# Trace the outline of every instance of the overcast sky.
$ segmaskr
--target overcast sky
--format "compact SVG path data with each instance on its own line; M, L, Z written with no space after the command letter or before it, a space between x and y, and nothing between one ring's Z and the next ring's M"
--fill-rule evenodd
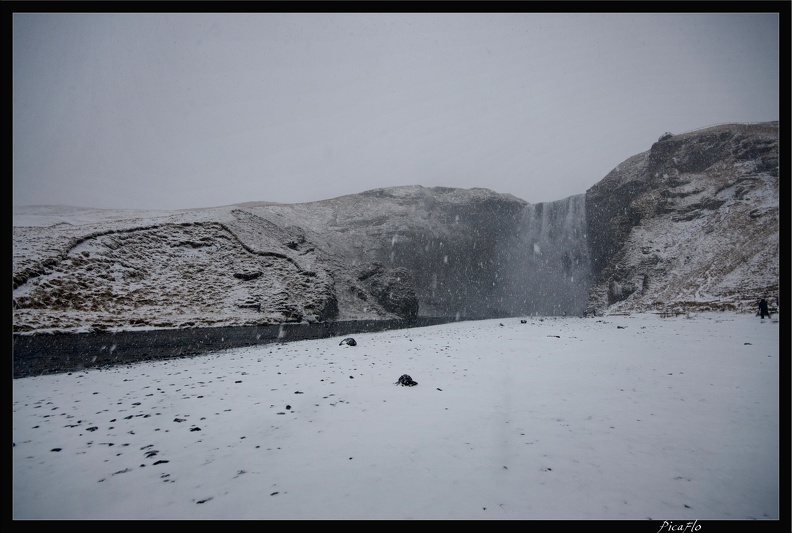
M649 148L664 132L680 133L717 123L779 121L779 14L715 14L265 14L30 14L13 14L13 205L59 204L102 208L181 209L260 201L294 203L321 200L375 188L402 185L484 187L534 203L557 200L586 191L622 161Z

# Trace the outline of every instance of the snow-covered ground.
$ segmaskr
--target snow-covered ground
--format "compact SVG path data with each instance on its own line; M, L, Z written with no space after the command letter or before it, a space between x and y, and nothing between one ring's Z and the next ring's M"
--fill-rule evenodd
M13 519L629 519L665 522L717 519L779 520L781 504L779 486L779 322L746 314L718 313L661 318L650 314L596 318L517 318L455 323L416 329L354 335L358 346L341 345L337 338L239 348L197 357L13 380ZM409 374L419 385L405 388L395 384L401 374Z

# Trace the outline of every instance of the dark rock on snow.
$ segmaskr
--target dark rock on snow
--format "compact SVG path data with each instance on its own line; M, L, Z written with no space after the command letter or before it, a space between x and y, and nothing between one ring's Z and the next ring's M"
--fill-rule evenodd
M409 375L405 374L401 376L400 376L398 380L395 384L403 386L414 386L418 384L418 383L413 380Z

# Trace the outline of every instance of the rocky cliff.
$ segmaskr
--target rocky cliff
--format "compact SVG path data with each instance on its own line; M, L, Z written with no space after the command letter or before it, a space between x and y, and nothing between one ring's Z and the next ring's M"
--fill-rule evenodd
M306 204L249 203L223 207L172 212L99 211L40 207L15 211L13 238L13 331L71 331L252 325L425 317L477 318L539 314L547 315L622 312L678 307L747 309L761 296L777 297L779 274L779 224L778 123L721 126L662 139L645 152L625 161L584 194L535 206L515 197L487 190L408 186L379 189Z
M75 331L115 329L247 325L379 319L399 319L465 313L466 306L487 315L493 289L489 280L498 274L491 261L507 235L512 234L525 201L483 189L462 190L413 186L371 191L315 203L293 204L252 203L218 208L161 213L88 213L72 211L67 217L57 210L39 215L38 226L14 226L13 307L14 331Z
M605 313L676 309L680 310L721 309L754 310L757 301L761 296L777 302L779 286L779 132L777 122L745 125L736 124L717 126L680 135L665 135L648 150L625 161L586 192L587 225L593 280L589 300L589 311Z

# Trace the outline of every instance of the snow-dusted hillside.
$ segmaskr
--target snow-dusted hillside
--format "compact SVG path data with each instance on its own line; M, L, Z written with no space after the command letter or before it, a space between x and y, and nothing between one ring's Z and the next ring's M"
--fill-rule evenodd
M132 213L125 219L121 213L99 214L101 221L71 219L54 226L16 227L14 233L14 326L16 331L110 329L116 328L251 325L336 319L395 318L374 300L357 299L360 305L345 305L340 315L335 284L351 283L353 274L331 277L329 272L343 270L334 257L306 243L298 228L282 228L257 219L243 209L229 207L171 213ZM345 294L356 288L366 297L365 288L348 286Z
M630 312L671 309L698 310L736 309L755 312L757 301L764 296L772 303L777 302L779 287L779 204L778 123L749 125L725 125L674 136L659 141L648 151L628 159L587 192L587 206L596 282L592 288L589 305L599 313Z
M587 309L597 314L674 309L752 309L760 296L777 301L779 281L779 212L778 124L725 125L662 139L646 152L627 159L584 195L534 206L512 196L487 190L408 186L379 189L306 204L252 203L172 212L110 211L46 206L14 209L13 250L13 322L14 332L73 331L251 325L426 317L480 318L537 314L581 314Z
M61 330L65 331L271 324L336 320L411 319L420 313L416 287L427 288L413 279L426 273L415 267L423 262L433 262L454 279L454 298L486 298L488 285L482 290L459 281L472 260L483 264L495 251L526 202L486 190L429 189L416 186L371 191L321 202L292 205L257 203L167 213L115 212L49 208L49 212L16 210L14 234L14 331ZM476 272L487 276L493 270L488 264ZM455 301L444 309L459 309Z

